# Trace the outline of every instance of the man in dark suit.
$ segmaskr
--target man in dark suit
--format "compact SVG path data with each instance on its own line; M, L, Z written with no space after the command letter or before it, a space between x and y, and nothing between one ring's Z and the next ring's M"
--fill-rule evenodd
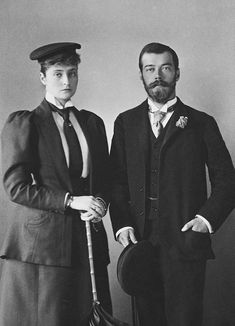
M85 110L78 111L72 104L71 98L76 91L78 80L78 66L81 57L75 50L80 48L80 44L67 42L50 44L39 48L31 53L30 58L39 62L41 67L40 78L46 90L45 97L40 105L32 111L17 111L10 115L2 131L2 155L3 181L6 192L15 210L13 214L7 217L9 224L0 252L1 257L4 258L0 295L0 326L26 325L57 326L87 325L87 320L92 304L92 297L87 244L84 219L91 221L91 227L93 243L95 272L99 299L106 310L111 311L111 300L109 290L107 267L109 260L107 238L101 218L105 215L109 199L109 164L107 140L103 120L93 113Z
M184 104L176 96L175 88L180 76L178 56L172 48L159 43L150 43L143 48L139 57L140 75L149 98L138 106L119 115L115 122L111 151L111 162L113 174L110 213L116 238L123 246L145 239L150 240L155 249L155 289L147 296L141 295L136 298L138 313L141 326L157 325L178 326L199 326L202 322L202 308L206 261L213 257L210 238L210 233L215 232L221 225L234 206L235 191L234 170L230 156L214 119L206 113L196 110ZM206 165L208 169L211 185L211 194L207 199Z

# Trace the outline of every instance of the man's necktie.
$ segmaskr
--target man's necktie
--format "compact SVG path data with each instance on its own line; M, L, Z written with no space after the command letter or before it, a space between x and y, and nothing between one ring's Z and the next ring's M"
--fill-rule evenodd
M75 109L74 107L70 107L62 109L58 109L58 108L54 106L52 107L51 105L53 111L55 111L60 114L63 118L64 119L63 128L69 151L69 172L70 178L72 185L74 194L78 194L78 193L80 189L80 180L82 172L83 166L83 162L81 148L77 135L69 119L69 112Z
M153 120L154 121L152 127L153 132L156 138L158 138L163 129L162 121L165 117L167 113L174 111L175 105L173 105L167 109L167 112L161 111L159 110L155 111L151 111L151 109L149 109L149 111L153 116L154 117Z
M163 126L161 121L163 120L166 114L166 113L159 110L153 113L154 115L154 119L153 126L152 128L154 133L156 137L157 138L158 138L163 129Z

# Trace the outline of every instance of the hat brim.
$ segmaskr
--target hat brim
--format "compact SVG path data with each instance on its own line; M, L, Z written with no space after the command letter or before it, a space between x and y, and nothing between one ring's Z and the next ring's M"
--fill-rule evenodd
M67 42L61 42L59 43L53 43L42 46L38 48L31 52L29 57L30 57L31 60L36 60L41 61L54 55L59 53L68 52L75 52L76 50L81 48L81 46L79 43Z
M151 293L155 287L155 273L156 269L154 249L151 243L147 240L143 240L135 244L130 244L124 248L120 255L118 259L117 266L117 277L120 285L124 292L130 295L147 294Z

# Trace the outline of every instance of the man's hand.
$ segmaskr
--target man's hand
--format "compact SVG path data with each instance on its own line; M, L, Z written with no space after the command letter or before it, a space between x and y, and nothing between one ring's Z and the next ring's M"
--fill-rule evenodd
M207 233L209 232L208 228L206 224L201 218L197 217L196 217L185 224L181 230L183 232L187 231L187 230L191 229L196 232Z
M135 244L136 242L137 244L137 241L134 234L134 230L132 229L128 229L123 231L119 234L119 235L117 239L119 243L123 245L125 247L131 242Z

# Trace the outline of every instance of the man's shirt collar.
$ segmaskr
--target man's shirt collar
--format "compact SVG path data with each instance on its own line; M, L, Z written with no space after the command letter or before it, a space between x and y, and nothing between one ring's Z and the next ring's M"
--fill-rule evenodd
M174 98L165 103L160 110L160 111L164 112L167 113L168 108L169 108L174 105L177 101L177 97ZM149 97L148 99L148 104L151 111L152 112L154 112L159 111L159 109Z

